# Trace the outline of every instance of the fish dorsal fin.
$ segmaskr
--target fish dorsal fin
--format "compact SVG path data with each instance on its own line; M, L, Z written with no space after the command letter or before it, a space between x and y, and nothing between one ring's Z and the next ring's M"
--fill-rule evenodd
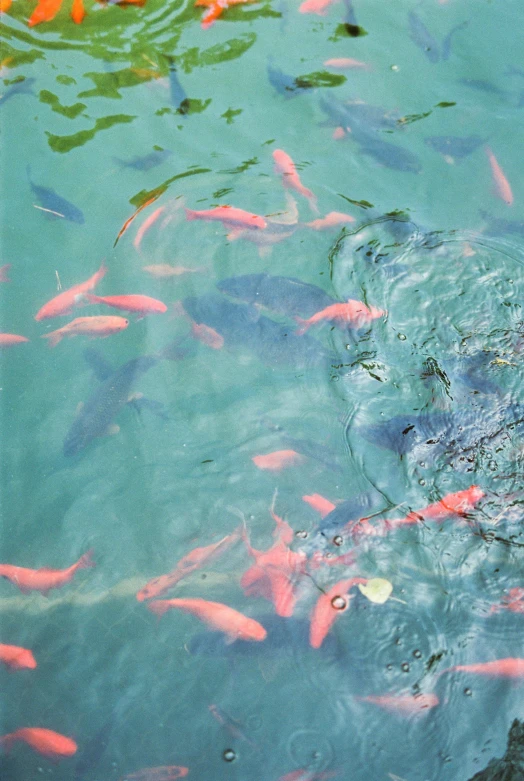
M96 350L91 348L84 349L84 357L86 361L98 380L101 382L105 380L115 372L109 363L105 361L101 354Z

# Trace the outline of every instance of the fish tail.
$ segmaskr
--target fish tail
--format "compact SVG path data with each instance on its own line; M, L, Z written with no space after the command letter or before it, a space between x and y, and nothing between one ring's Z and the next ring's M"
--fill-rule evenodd
M90 549L79 559L77 568L79 569L95 567L96 565L93 559L94 550Z
M310 326L310 322L297 316L294 318L300 327L295 330L296 335L301 335L305 333L308 329Z
M194 220L198 218L197 214L194 210L186 208L185 207L186 220Z
M147 607L150 611L154 613L160 618L170 608L162 601L155 601L148 603Z
M98 303L101 303L101 298L93 294L87 293L83 293L78 297L81 301L82 299L90 303L94 304Z
M3 749L5 753L9 752L11 748L13 743L15 742L17 738L15 733L11 733L4 736L0 738L0 745Z
M48 339L48 347L54 347L62 340L63 336L62 330L60 328L59 330L51 332L47 334L42 334L40 338L44 338Z
M99 269L95 274L93 278L93 287L104 277L108 270L107 266L103 260Z

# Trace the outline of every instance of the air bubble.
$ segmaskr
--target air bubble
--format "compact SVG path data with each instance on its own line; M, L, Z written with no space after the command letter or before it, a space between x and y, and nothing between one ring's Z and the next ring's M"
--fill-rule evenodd
M236 757L236 752L232 749L226 749L223 753L223 759L227 762L231 763L231 762L235 761Z
M331 603L334 609L338 610L342 610L346 608L347 604L346 600L341 596L335 596L331 601Z
M426 485L426 482L424 478L422 478L418 480L419 485L424 486Z
M401 670L404 672L409 672L410 668L408 663L403 663L401 666Z
M333 544L337 546L341 546L343 543L343 538L340 536L338 535L333 538Z
M306 539L308 536L308 532L304 530L298 530L297 532L296 530L295 536L300 539Z
M464 695L467 696L472 696L472 690L468 687L467 686L464 690Z
M413 653L413 656L418 659L420 659L422 656L422 654L420 650L416 649Z
M405 341L407 337L406 336L406 335L402 333L398 333L397 336L398 339L402 341Z

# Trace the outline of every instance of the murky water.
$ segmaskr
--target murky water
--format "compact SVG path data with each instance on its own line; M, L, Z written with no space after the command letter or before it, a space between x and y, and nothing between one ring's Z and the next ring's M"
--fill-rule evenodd
M1 735L36 726L75 739L76 753L53 761L21 740L0 757L1 781L173 779L179 766L200 781L340 778L355 781L465 781L503 751L512 719L523 718L522 671L449 670L522 656L522 578L523 376L523 118L522 8L519 2L334 2L320 16L286 0L228 8L208 30L199 24L206 8L149 0L141 7L91 4L81 25L73 23L66 3L53 20L29 27L35 0L17 0L2 16L2 249L1 332L28 338L1 353L2 448L1 563L29 568L66 569L92 548L96 567L81 569L46 595L10 577L0 584L1 642L32 650L37 668L1 671ZM140 593L149 580L174 571L183 556L224 540L212 556L196 561L159 599L203 599L231 607L265 627L265 640L239 640L209 623L176 608L156 617ZM91 291L100 297L142 294L164 302L168 311L143 317L73 295L70 317L33 318L52 297L87 280L104 264L108 269ZM52 348L43 337L80 316L124 316L130 324L101 341L66 337ZM266 227L246 227L231 220L189 219L195 212L226 204L256 214ZM326 613L334 622L319 644L313 638L317 600L343 580ZM351 327L331 318L326 308L349 300L360 302ZM295 163L302 188L275 168L275 150L285 151ZM259 563L256 553L273 547L281 558ZM371 590L378 577L393 586L378 596ZM336 211L331 227L314 222ZM274 522L271 509L293 529Z

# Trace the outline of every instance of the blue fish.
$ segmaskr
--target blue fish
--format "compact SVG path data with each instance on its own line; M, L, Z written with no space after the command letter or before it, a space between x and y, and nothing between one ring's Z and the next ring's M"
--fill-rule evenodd
M50 217L61 217L78 224L85 224L84 215L80 209L50 188L43 187L35 184L31 179L30 166L27 166L27 175L33 193L43 209L48 213Z
M268 57L267 69L268 79L270 83L278 93L283 95L287 98L292 97L307 89L311 88L311 85L306 82L299 84L295 77L286 74L277 67L272 64L272 59Z
M524 237L524 221L512 220L507 220L503 218L497 218L482 210L480 210L480 214L487 223L487 227L484 229L484 233L494 236L515 235Z
M221 292L250 304L254 304L276 313L290 317L300 317L309 318L317 312L338 301L318 287L295 278L275 276L264 273L244 275L225 279L217 283L217 287Z
M113 161L123 167L132 168L136 170L148 171L153 168L163 163L172 153L171 151L166 149L157 148L152 152L143 156L137 156L128 160L123 160L114 156Z
M425 143L433 149L443 155L458 159L462 159L472 154L476 149L488 140L477 135L465 136L467 137L447 136L435 136L425 138Z
M358 131L351 134L352 139L358 143L361 149L361 153L372 157L382 165L391 169L405 172L418 173L423 169L417 156L412 152L404 147L386 142L375 136Z
M415 12L411 11L408 16L410 35L412 40L424 53L431 63L437 63L440 59L440 48L438 43L429 31L420 18Z
M34 94L32 87L36 80L35 78L26 78L11 85L7 91L2 95L0 97L0 106L2 106L9 100L16 95L25 94Z
M329 116L329 125L337 127L350 128L352 132L356 131L364 133L384 129L394 129L397 124L397 118L392 116L383 108L363 103L351 102L342 102L331 95L320 97L319 103L321 110Z
M172 104L180 115L186 115L189 111L190 106L188 97L179 80L174 58L168 55L164 55L169 64L169 72L170 96Z

